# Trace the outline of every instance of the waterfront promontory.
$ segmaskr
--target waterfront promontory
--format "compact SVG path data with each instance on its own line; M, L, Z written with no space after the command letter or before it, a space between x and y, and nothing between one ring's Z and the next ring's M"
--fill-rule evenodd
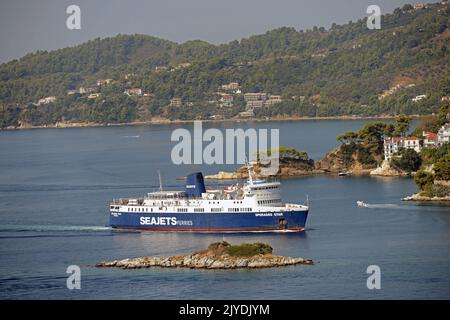
M273 249L270 245L263 243L245 243L238 245L232 245L225 241L210 244L206 250L204 250L185 255L165 257L145 257L116 260L109 262L98 262L95 267L115 267L125 269L134 269L158 267L165 268L215 269L244 269L267 268L289 266L304 264L310 265L314 262L310 259L288 257L273 255Z
M263 151L269 157L276 151L279 161L279 169L274 175L278 177L295 177L320 174L338 174L342 176L368 174L372 176L389 177L414 177L416 184L421 190L418 194L402 199L412 201L448 201L450 194L450 107L444 105L440 110L439 114L423 119L409 135L410 130L411 118L404 115L397 117L395 125L391 123L378 122L368 123L361 129L355 132L351 131L340 135L336 138L342 144L329 152L319 162L309 158L307 152L285 147ZM206 176L206 179L219 180L232 180L245 179L249 176L244 165L233 172L219 172L218 174ZM260 153L254 166L256 175L261 179L263 166L259 161Z

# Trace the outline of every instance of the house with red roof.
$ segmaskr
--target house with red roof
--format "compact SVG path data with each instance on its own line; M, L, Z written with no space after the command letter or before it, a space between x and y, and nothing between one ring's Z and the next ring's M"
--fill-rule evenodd
M420 138L411 136L413 137L396 137L388 138L384 140L384 156L385 160L389 160L402 149L412 149L417 152L421 152Z
M424 142L423 143L423 147L432 148L437 146L438 144L438 135L435 133L431 132L427 132L423 131Z

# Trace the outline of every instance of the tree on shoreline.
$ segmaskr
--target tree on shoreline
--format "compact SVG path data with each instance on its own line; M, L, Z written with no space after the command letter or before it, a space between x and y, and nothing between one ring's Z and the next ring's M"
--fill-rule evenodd
M265 154L270 157L274 151L278 151L279 158L281 161L284 160L293 160L308 161L310 160L308 155L307 152L303 151L298 151L297 149L280 146L279 148L275 149L271 149L264 151L258 151L257 156L258 160L262 154Z
M435 177L434 176L432 173L424 171L425 170L419 170L416 174L414 178L414 180L416 184L419 188L420 190L424 190L426 187L432 185L434 182Z
M358 133L352 132L354 131L350 131L348 132L340 135L335 139L338 141L342 143L343 144L354 144L357 140L359 136Z
M446 156L445 156L436 162L434 166L435 176L436 180L443 180L447 181L450 180L450 151L449 151Z
M392 158L391 163L392 166L398 169L406 172L410 174L419 170L421 166L422 162L422 160L420 156L415 150L411 149L402 149L398 154L398 156Z
M402 114L398 116L396 120L396 124L393 132L393 136L397 137L402 136L406 136L409 130L411 121L411 118L405 115L406 114Z

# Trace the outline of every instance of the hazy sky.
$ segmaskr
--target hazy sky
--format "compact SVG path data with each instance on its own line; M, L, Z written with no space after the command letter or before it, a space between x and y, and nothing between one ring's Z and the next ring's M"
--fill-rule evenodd
M415 3L415 1L397 0L220 0L62 0L0 0L0 64L33 51L56 49L81 43L93 38L136 33L147 34L178 42L195 39L199 39L218 44L265 32L271 29L282 26L290 26L300 29L310 28L315 25L329 27L332 22L343 23L366 16L367 5L376 4L381 7L382 13L390 12L406 3ZM66 26L66 7L76 3L81 9L81 30L69 30Z

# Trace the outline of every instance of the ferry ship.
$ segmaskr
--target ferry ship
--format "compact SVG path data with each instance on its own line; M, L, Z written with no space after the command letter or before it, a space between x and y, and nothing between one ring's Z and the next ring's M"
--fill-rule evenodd
M253 171L249 167L249 179L242 185L237 184L221 189L206 189L202 173L198 172L187 176L185 191L163 191L160 183L160 191L148 193L144 198L114 199L110 205L110 224L112 228L163 231L214 232L299 232L304 230L309 210L308 204L304 205L299 204L283 203L280 194L280 181L255 180Z

